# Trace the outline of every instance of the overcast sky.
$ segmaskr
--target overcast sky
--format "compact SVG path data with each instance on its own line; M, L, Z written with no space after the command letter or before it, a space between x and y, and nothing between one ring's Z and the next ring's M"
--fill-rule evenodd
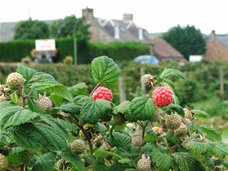
M0 22L5 22L25 20L29 18L29 14L32 19L45 20L63 18L72 14L75 14L77 18L81 17L81 9L88 7L94 9L94 16L96 17L108 19L122 19L123 13L129 13L133 14L134 21L137 25L146 29L149 33L162 32L166 32L170 28L179 24L180 26L193 25L203 33L208 34L213 30L215 30L217 34L228 34L228 0L58 0L0 0Z

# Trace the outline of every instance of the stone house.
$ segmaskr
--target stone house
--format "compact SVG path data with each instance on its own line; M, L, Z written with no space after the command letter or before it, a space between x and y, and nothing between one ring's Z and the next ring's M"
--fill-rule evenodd
M216 35L215 31L213 30L210 35L211 36L205 36L204 38L206 42L206 53L204 58L210 60L221 60L228 61L228 32L227 35Z
M169 60L172 61L185 61L185 60L184 56L171 45L165 40L161 38L151 38L152 42L153 40L154 46L154 57L155 55L160 62Z
M93 14L93 9L86 7L88 8L82 9L82 14L86 19L86 24L90 24L91 25L89 29L91 33L91 42L102 43L108 43L116 41L124 42L131 41L137 41L150 46L151 50L151 55L154 55L153 46L153 42L149 39L148 34L148 32L144 29L135 24L133 20L133 14L123 14L123 19L121 20L109 19L96 18Z

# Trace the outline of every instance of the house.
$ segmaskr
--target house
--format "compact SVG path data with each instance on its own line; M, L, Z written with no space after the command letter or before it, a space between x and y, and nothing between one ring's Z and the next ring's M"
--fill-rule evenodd
M82 14L86 19L86 24L90 24L91 25L89 29L91 33L91 42L102 43L108 43L116 41L124 42L131 41L137 41L150 46L151 50L151 55L153 55L154 54L153 49L153 43L149 38L147 34L149 33L144 29L138 26L133 20L133 14L123 14L123 20L97 18L93 16L93 9L86 7L88 8L82 9Z
M205 36L204 38L206 42L206 53L204 58L210 60L221 60L228 61L228 32L227 35L216 35L215 31L213 30L209 36Z
M168 60L175 61L184 61L185 59L183 55L172 46L165 40L161 38L152 38L151 40L153 41L154 45L154 57L155 55L160 62Z

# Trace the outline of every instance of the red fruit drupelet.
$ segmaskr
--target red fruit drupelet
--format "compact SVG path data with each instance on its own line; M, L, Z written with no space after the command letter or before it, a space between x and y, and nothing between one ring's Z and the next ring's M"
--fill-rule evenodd
M98 87L97 89L93 94L93 99L96 99L94 100L99 99L104 99L108 101L112 101L113 96L112 95L112 91L104 87Z
M173 94L170 88L168 87L157 87L152 93L152 97L154 101L157 106L162 107L167 106L171 104L173 99Z

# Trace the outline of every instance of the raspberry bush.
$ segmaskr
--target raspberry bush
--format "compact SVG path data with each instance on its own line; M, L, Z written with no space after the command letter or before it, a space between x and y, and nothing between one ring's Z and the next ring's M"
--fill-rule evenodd
M228 145L221 141L221 135L214 129L205 123L199 128L193 125L192 121L198 118L208 118L207 113L200 110L181 107L178 103L178 99L174 92L176 86L171 79L174 75L187 80L185 75L176 69L166 69L160 75L154 76L147 74L141 78L142 83L151 89L151 93L145 96L137 97L130 101L126 101L116 105L112 101L113 94L109 88L117 82L122 71L112 59L105 56L94 58L91 64L92 76L97 83L92 92L87 92L87 86L84 82L67 87L57 82L54 77L46 73L36 71L23 65L19 65L16 74L10 75L6 85L0 83L0 168L6 170L37 170L41 171L64 170L74 170L83 171L87 170L98 171L131 171L135 170L144 171L156 170L165 171L176 171L180 170L189 171L199 171L224 170L228 167L227 157L228 153Z

